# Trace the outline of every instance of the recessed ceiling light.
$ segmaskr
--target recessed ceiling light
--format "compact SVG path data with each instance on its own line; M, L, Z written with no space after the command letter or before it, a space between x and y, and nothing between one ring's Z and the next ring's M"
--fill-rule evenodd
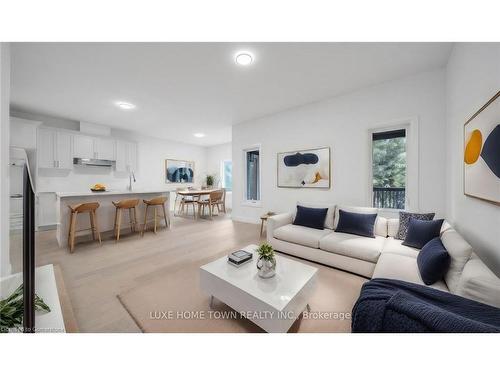
M193 135L198 138L202 138L206 136L205 135L204 133L194 133Z
M247 66L245 65L250 65L253 61L253 55L249 52L238 52L235 57L235 62L240 65Z
M135 108L137 107L133 104L128 102L120 101L118 101L114 103L120 108L126 110L130 110Z

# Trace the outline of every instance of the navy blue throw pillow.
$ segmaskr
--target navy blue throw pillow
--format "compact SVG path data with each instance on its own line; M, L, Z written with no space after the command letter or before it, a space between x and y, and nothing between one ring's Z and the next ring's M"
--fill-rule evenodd
M324 225L328 209L329 208L315 208L305 207L297 205L297 210L295 218L293 224L296 225L308 227L316 229L324 229Z
M345 233L374 238L374 224L378 214L368 214L354 213L346 211L339 209L339 220L335 231Z
M444 220L443 219L437 220L419 220L414 218L410 218L408 230L405 241L401 244L408 246L420 249L431 240L437 237L439 237L441 228Z
M430 285L442 279L448 270L451 259L449 254L442 243L439 237L436 237L428 242L420 251L417 258L417 262L420 274L422 279L426 285Z

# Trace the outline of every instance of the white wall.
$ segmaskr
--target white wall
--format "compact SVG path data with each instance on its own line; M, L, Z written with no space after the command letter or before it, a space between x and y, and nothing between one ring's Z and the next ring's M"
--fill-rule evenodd
M9 251L9 132L10 128L9 123L10 82L10 47L8 43L0 43L0 177L0 271L0 276L4 276L10 274L11 270Z
M226 143L220 145L209 147L207 149L207 173L212 174L216 174L219 181L221 181L221 165L222 161L232 159L232 143ZM226 208L231 209L232 207L232 192L227 192L226 197Z
M257 221L260 214L269 210L281 212L293 209L297 200L322 201L356 205L370 205L369 184L369 140L368 129L397 120L417 117L419 125L419 210L436 212L441 218L445 212L445 71L438 70L360 90L346 95L292 109L269 116L233 126L233 219L245 221ZM332 156L332 186L330 190L277 188L277 152L320 147L330 145ZM257 208L244 206L243 201L244 168L242 149L261 143L262 207Z
M456 227L473 246L475 250L492 269L500 276L500 206L463 195L463 131L464 123L500 89L500 43L457 43L454 47L447 66L447 85L446 89L447 105L447 138L448 142L447 157L448 172L447 177L447 214Z

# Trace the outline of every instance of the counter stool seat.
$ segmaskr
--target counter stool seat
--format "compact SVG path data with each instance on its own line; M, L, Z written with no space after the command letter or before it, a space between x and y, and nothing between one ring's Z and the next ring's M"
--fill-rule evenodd
M143 227L140 235L144 235L145 230L146 232L147 223L154 220L154 233L158 232L157 231L157 218L164 219L166 227L169 228L170 226L170 216L166 213L169 212L165 209L165 205L169 199L165 196L161 196L159 197L155 197L151 199L147 200L142 200L146 206L144 217ZM148 218L148 210L152 206L154 214L153 218ZM163 212L163 216L159 216L156 211L161 208Z
M68 242L71 254L73 253L75 245L75 238L76 232L86 231L91 230L92 234L93 240L96 240L96 233L99 243L101 243L101 236L98 227L96 211L100 206L98 202L87 202L68 206L70 209L70 224L68 236ZM85 213L87 212L89 213L90 223L91 227L86 229L76 230L76 221L78 213Z
M117 242L120 238L121 227L122 215L122 210L128 210L130 228L132 233L136 232L137 224L137 215L136 208L139 203L139 199L123 199L125 200L115 201L112 202L115 207L114 233Z

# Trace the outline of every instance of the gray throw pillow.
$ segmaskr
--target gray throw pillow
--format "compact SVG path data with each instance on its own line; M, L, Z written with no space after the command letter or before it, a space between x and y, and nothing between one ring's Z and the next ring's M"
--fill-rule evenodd
M431 220L435 217L435 213L412 213L403 211L399 211L399 227L396 239L405 240L408 230L410 218L421 220Z

